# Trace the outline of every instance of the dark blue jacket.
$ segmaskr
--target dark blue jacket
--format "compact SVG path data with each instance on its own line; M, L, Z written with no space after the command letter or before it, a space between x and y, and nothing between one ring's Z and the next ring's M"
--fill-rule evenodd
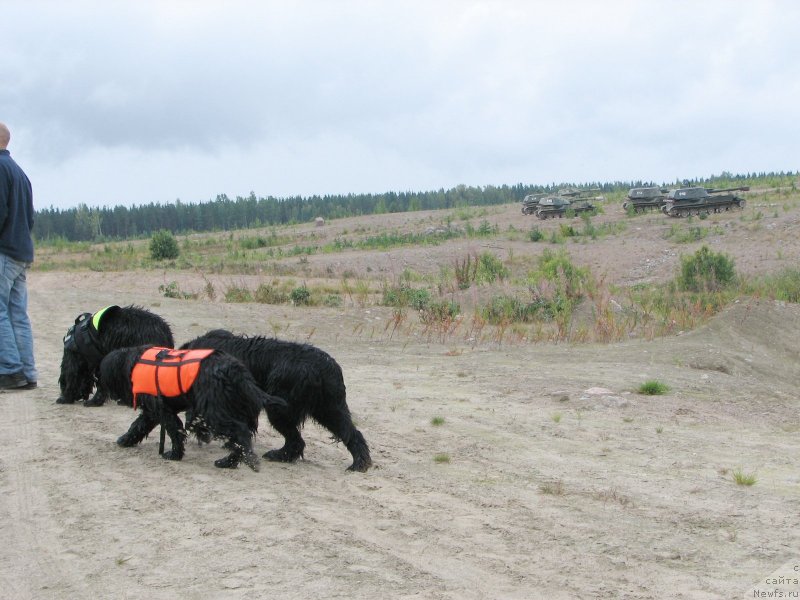
M28 263L33 262L34 252L31 230L34 222L34 213L31 184L27 176L11 157L8 150L0 150L0 252L18 261Z

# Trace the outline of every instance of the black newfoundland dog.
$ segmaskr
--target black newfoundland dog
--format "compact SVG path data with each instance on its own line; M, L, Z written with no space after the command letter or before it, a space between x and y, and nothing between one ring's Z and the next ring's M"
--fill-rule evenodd
M308 416L330 431L335 439L343 442L353 457L353 462L348 470L366 472L372 463L368 446L361 432L355 428L346 401L346 390L341 368L331 356L314 346L258 336L239 336L225 330L213 330L181 346L185 348L211 348L225 352L241 360L249 370L262 390L286 400L289 408L283 409L266 406L269 423L286 439L283 448L268 451L262 456L271 461L292 462L303 456L305 444L300 433L300 428Z
M110 306L93 313L84 313L78 316L64 338L64 348L59 379L60 394L56 402L60 404L71 404L84 399L85 406L101 406L108 398L99 388L90 400L89 397L97 382L100 363L104 356L114 349L149 344L173 348L174 340L170 327L162 317L137 306Z
M120 446L131 447L141 442L158 424L162 424L172 444L171 450L163 453L165 460L181 460L184 454L186 431L210 432L216 438L225 438L230 454L214 462L218 468L236 468L241 461L257 472L260 461L252 449L252 439L257 430L260 410L286 409L286 401L261 391L246 367L234 357L215 350L183 351L157 347L141 346L113 350L100 363L100 388L135 408L141 406L142 411L126 433L116 441ZM186 430L177 415L187 410Z

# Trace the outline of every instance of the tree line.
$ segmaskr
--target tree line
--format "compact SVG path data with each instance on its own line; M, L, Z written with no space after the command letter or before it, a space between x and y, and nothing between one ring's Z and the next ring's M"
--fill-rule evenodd
M657 184L642 181L618 182L538 185L471 186L459 185L452 189L422 192L390 192L379 194L357 194L278 198L271 196L258 198L252 191L248 197L238 197L234 200L223 194L208 202L186 203L179 200L168 204L153 203L138 205L91 208L84 204L68 209L49 208L36 211L34 233L37 240L100 241L144 237L163 229L176 233L222 231L308 222L318 217L329 219L376 214L503 204L521 201L528 193L553 192L564 187L595 189L602 193L625 191L632 187ZM788 185L798 173L781 173L724 174L704 180L680 180L676 185L706 185L720 187L724 185Z

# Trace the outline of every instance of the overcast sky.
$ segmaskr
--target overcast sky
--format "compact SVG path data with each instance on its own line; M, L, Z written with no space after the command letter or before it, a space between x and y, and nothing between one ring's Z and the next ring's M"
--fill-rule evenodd
M36 208L130 204L209 201L217 196L276 196L430 190L455 186L646 180L660 183L715 174L800 169L800 3L793 0L595 1L311 1L307 0L265 1L74 1L0 0L0 118L13 132L9 150L33 180Z

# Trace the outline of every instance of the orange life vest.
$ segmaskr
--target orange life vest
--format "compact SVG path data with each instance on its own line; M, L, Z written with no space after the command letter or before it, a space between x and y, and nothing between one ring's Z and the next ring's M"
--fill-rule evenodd
M160 347L151 347L140 356L132 370L131 375L133 398L133 407L136 408L136 398L138 394L146 394L156 396L172 397L181 395L189 390L193 384L199 371L201 361L213 353L214 349L177 350Z

